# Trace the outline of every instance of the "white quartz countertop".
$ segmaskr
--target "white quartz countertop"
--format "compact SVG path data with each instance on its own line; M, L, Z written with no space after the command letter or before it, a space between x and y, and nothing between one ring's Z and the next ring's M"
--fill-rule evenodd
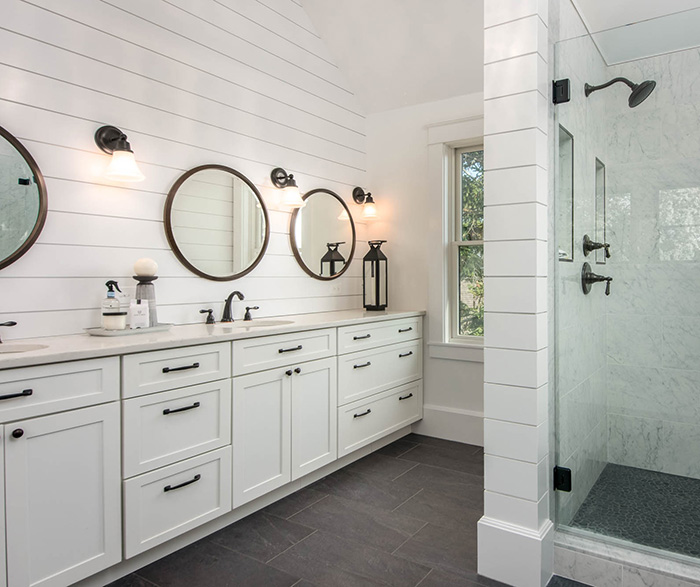
M362 310L340 311L279 317L279 320L290 320L289 324L270 326L255 326L256 321L249 322L239 321L225 325L218 323L214 325L196 324L173 326L169 331L114 337L99 337L83 334L16 340L6 340L2 345L27 344L47 345L42 349L17 353L0 353L0 369L5 369L68 361L119 355L193 345L205 344L333 327L344 326L425 315L425 311L393 311L369 312ZM261 318L260 323L267 321Z

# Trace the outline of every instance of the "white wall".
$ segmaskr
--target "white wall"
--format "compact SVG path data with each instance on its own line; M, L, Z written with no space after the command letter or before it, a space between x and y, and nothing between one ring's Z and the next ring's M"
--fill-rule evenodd
M371 238L380 238L388 241L383 247L389 259L389 304L392 309L428 308L432 305L428 293L431 267L442 263L444 251L432 244L430 237L442 232L442 209L431 201L431 196L440 186L430 185L428 160L429 128L439 124L481 116L483 112L483 96L479 93L368 115L367 146L368 161L366 189L372 192L378 207L378 219L369 223L368 232ZM425 405L424 420L415 428L417 432L482 445L483 387L483 363L430 358L430 346L425 347ZM431 321L442 321L440 312L429 311L425 323L426 343L442 341L430 340Z
M244 304L261 306L261 316L361 307L361 268L358 262L340 280L325 283L308 278L292 258L288 238L289 212L278 209L279 195L268 178L272 167L281 166L294 173L303 191L322 186L336 191L349 201L353 187L365 184L365 119L301 6L292 0L181 0L146 2L127 0L97 2L36 0L30 4L19 0L4 0L0 38L0 122L32 152L47 180L50 213L39 241L22 259L0 272L0 321L14 319L20 324L2 335L7 339L79 332L99 323L99 307L107 278L128 285L135 259L152 256L161 266L156 286L160 321L183 323L201 321L198 309L212 306L219 315L224 297L234 288L244 292L247 301L235 303L234 316L242 317ZM166 194L181 172L205 163L225 164L243 172L257 185L270 210L272 237L265 257L252 274L234 282L217 283L194 276L178 263L166 243L161 216ZM126 132L146 180L139 184L111 184L100 176L109 159L94 145L93 132L103 124L114 124ZM359 239L366 239L363 226L359 226ZM357 242L360 257L366 244Z

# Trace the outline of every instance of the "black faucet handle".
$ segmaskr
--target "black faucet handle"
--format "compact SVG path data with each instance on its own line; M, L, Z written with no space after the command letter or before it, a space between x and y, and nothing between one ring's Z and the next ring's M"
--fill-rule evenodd
M607 277L606 280L605 296L609 296L611 292L611 283L613 279L612 277Z
M583 242L583 247L584 255L587 256L591 252L598 249L604 249L606 258L611 258L610 249L610 244L592 241L588 235L584 235Z
M213 309L202 309L198 312L201 314L207 314L206 323L207 324L214 324L215 320L213 314Z
M244 317L244 321L252 321L252 316L250 312L252 310L260 310L259 306L253 306L251 307L246 307L246 312Z

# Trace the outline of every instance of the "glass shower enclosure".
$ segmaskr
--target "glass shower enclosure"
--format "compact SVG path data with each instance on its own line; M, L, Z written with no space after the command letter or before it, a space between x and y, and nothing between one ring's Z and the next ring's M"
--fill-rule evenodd
M555 47L555 79L570 79L571 101L554 106L554 272L556 465L571 470L571 491L555 491L556 516L559 529L688 560L700 557L700 50L692 49L608 65L575 14L562 15L562 27L571 30ZM586 95L586 84L596 87L616 78L626 78L631 84L621 80ZM590 291L583 292L586 272Z

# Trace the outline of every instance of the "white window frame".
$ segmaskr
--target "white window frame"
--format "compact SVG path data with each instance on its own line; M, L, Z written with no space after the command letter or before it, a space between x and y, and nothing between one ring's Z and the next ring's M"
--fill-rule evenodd
M426 337L428 356L432 358L483 363L483 345L476 340L452 339L450 321L450 299L451 287L449 274L451 230L454 224L451 219L453 214L450 196L452 192L451 187L454 182L454 149L464 147L476 147L484 144L482 115L427 125L428 181L428 192L429 212L426 221L437 229L428 231L426 244L428 255L436 260L428 266L428 316Z
M484 246L484 240L465 241L461 240L462 225L461 196L461 166L458 162L464 152L484 151L484 144L471 144L467 146L456 147L452 149L450 165L450 176L452 180L449 184L447 197L448 201L449 218L448 222L449 230L449 252L447 277L448 283L449 342L484 346L484 336L464 335L459 333L459 310L460 294L459 271L459 251L462 246Z

